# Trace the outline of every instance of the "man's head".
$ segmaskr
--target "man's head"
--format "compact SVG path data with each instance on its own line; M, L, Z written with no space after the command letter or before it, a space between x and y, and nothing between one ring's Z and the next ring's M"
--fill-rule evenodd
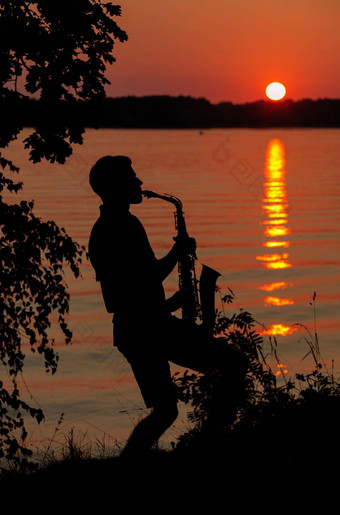
M142 181L138 179L132 167L130 158L125 156L105 156L98 160L91 169L89 178L90 184L94 192L100 196L104 203L108 203L121 202L131 204L137 204L142 202L142 198L141 187Z

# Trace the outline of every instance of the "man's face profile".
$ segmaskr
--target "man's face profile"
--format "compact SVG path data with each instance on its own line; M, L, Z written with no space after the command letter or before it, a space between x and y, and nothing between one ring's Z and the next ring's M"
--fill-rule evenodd
M126 177L126 187L125 191L128 196L128 201L133 204L137 204L141 203L143 199L142 194L141 186L143 183L137 176L131 165L131 167L127 170L125 177Z
M137 204L141 203L143 199L141 186L143 183L137 176L131 165L127 168L124 168L119 175L119 181L114 180L114 184L112 184L112 190L114 190L116 197L120 197L122 200L126 201L130 204ZM114 178L117 179L117 177Z

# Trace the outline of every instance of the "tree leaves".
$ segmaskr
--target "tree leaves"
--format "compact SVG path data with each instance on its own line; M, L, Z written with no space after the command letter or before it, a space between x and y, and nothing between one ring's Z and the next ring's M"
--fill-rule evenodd
M41 0L30 2L18 2L3 0L0 4L1 11L0 24L1 43L0 70L0 83L3 95L20 98L26 93L39 96L46 109L42 109L40 124L25 141L25 146L30 152L30 159L35 163L44 158L52 162L63 163L72 153L72 143L81 143L84 130L81 120L74 116L72 105L78 100L92 100L105 97L105 87L109 82L105 75L106 66L113 63L115 59L112 54L115 41L123 42L127 40L127 33L119 27L113 18L121 15L120 6L98 0L64 0L57 2L48 2ZM18 93L17 79L25 73L25 92ZM15 138L22 128L15 126L12 116L7 117L13 126L11 131ZM69 111L62 110L60 101L68 101ZM7 126L4 134L9 134Z
M85 130L78 108L78 103L104 97L107 80L104 74L107 65L115 62L112 53L115 40L124 41L128 38L112 18L121 15L120 7L100 0L61 0L57 2L0 0L0 101L2 117L0 127L0 148L5 148L18 137L22 128L21 114L29 93L40 97L39 106L32 104L36 111L36 122L34 130L23 142L33 163L43 160L62 163L72 154L72 144L82 144ZM40 423L44 414L20 400L16 382L17 375L23 370L25 357L22 348L25 341L31 350L43 356L46 373L56 373L59 357L54 349L54 340L50 335L52 315L57 312L58 323L66 343L71 343L72 333L68 328L69 296L64 278L64 267L68 266L77 278L80 274L80 265L86 248L80 246L52 221L42 221L34 215L34 203L25 201L7 204L0 195L0 360L12 382L13 392L9 392L0 380L0 456L16 463L25 463L30 453L24 446L26 435L22 412L27 412ZM10 174L20 172L17 166L0 153L0 193L5 190L14 194L23 187L21 182L15 182ZM19 91L19 78L24 87L24 91Z

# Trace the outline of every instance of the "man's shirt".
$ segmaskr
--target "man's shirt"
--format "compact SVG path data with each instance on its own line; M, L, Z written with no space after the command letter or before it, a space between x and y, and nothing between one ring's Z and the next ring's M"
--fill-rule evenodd
M89 241L89 257L96 274L96 280L100 282L107 311L114 314L122 319L128 319L143 320L147 317L161 316L165 311L165 296L163 286L159 274L158 262L154 254L143 226L136 216L132 215L127 209L116 209L112 206L100 205L100 216L94 225L92 229Z

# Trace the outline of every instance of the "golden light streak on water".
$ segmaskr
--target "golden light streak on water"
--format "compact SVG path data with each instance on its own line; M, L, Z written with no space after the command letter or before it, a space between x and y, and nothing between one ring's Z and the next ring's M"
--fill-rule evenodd
M283 298L268 296L267 298L266 296L265 302L266 306L268 304L277 306L290 305L294 304L294 301L291 299Z
M289 268L292 266L291 264L284 261L276 261L278 262L268 263L266 265L267 268L276 269L282 269Z
M279 281L281 282L275 282L270 284L266 284L258 288L268 292L273 291L279 289L284 289L291 285L291 283L288 283L284 281Z
M256 259L261 261L270 262L275 262L284 260L288 258L288 254L286 253L282 254L268 254L261 256L257 256Z
M260 222L264 225L282 225L286 224L286 221L287 220L278 218L277 220L276 218L272 220L267 220L263 222Z
M263 242L263 246L270 248L279 247L289 247L290 245L290 243L286 241L265 241L267 242Z
M298 330L297 329L297 328L279 323L278 324L274 324L269 327L269 328L264 330L261 334L263 335L267 335L274 336L279 335L286 336L287 334L291 334Z
M257 256L256 259L264 262L263 264L266 268L275 269L280 269L292 267L288 260L289 255L286 253L283 254L274 254L272 255L268 254L261 256Z
M264 235L270 239L262 243L265 248L274 250L281 247L288 248L291 243L286 239L281 241L281 237L287 237L291 232L288 226L288 203L286 186L285 151L283 143L278 139L271 139L268 145L266 155L264 193L264 197L262 200L262 208L267 218L260 223L264 226ZM264 267L269 270L278 271L290 268L292 265L289 260L289 255L287 252L279 253L274 252L256 256L256 260L261 261ZM277 296L268 296L264 298L264 306L288 306L294 304L294 300L289 298L281 298ZM291 326L278 323L273 325L264 333L271 335L280 335L284 336L295 331ZM258 288L268 292L285 289L293 284L283 281L274 281ZM287 371L279 370L279 374Z
M267 227L265 231L265 235L272 238L277 237L286 236L290 234L290 229L289 229L286 227L280 227L277 226L273 227Z
M272 240L262 244L268 248L285 247L289 247L289 241L273 240L290 234L290 230L288 226L288 209L289 205L288 201L286 188L285 151L283 143L278 139L271 139L267 148L265 170L264 195L262 206L263 210L266 215L266 219L261 222L265 227L264 234ZM267 254L255 258L264 262L264 266L271 269L278 269L287 268L291 266L288 260L289 254L285 253L281 255L275 254L271 255Z

